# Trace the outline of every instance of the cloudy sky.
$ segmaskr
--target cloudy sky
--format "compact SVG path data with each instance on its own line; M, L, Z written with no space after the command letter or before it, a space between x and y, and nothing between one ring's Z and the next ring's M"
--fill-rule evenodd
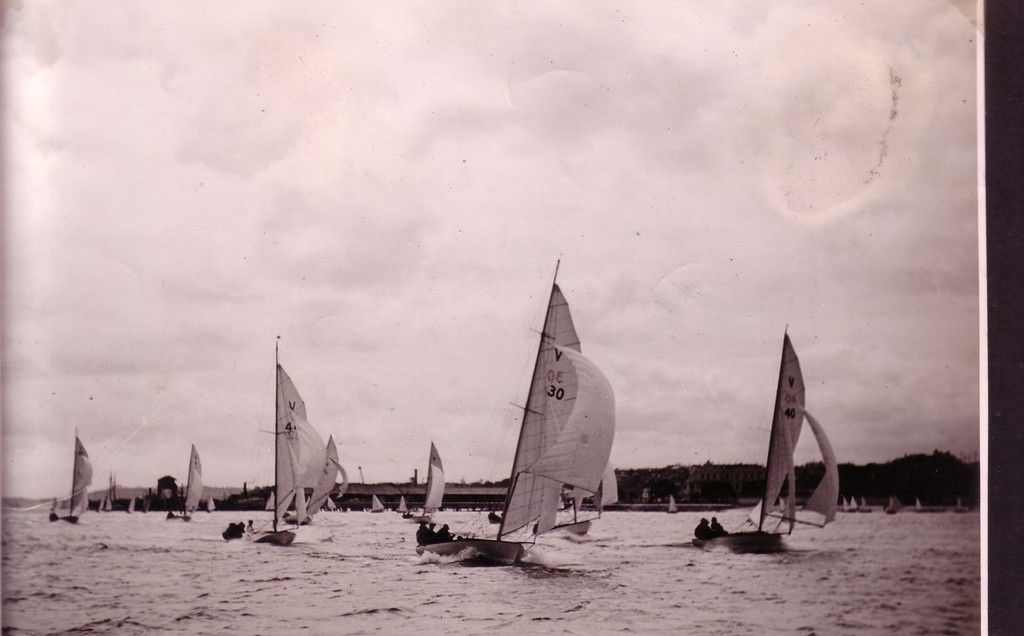
M5 495L54 496L69 490L75 429L91 455L100 487L112 470L122 485L152 485L163 474L185 477L191 443L200 451L207 485L268 484L273 473L274 347L305 400L312 425L337 439L341 461L355 480L404 480L426 468L430 441L436 442L450 480L507 478L554 267L587 356L603 369L615 390L618 428L611 461L621 468L704 462L764 462L783 333L788 328L807 382L807 407L826 428L841 462L867 463L937 449L976 454L979 447L979 351L976 30L966 12L944 0L903 2L645 3L572 2L222 3L9 3L4 11L3 442ZM802 437L798 462L818 458L810 435Z

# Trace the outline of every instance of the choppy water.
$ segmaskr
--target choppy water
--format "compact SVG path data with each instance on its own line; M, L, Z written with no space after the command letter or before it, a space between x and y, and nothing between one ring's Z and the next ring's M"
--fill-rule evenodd
M126 634L159 633L306 634L533 633L555 634L654 633L733 634L977 634L980 630L979 514L841 513L835 523L824 529L799 527L787 542L792 551L771 555L742 555L697 550L687 543L701 514L607 512L584 538L546 536L531 550L529 566L477 567L422 558L414 554L416 526L393 513L321 513L317 526L301 528L295 544L286 548L221 539L220 533L229 522L255 518L259 528L269 513L198 513L192 523L165 520L161 514L87 513L78 526L49 522L44 510L4 513L2 554L3 634ZM476 524L494 532L477 513L440 513L434 518L463 533ZM746 511L734 510L718 515L727 528L738 526Z

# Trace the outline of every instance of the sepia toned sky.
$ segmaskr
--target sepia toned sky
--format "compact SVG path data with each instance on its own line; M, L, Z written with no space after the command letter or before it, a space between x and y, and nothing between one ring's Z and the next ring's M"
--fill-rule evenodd
M152 485L163 474L185 477L191 444L201 453L206 485L270 484L273 476L274 348L305 400L311 422L325 438L332 433L350 478L369 482L423 477L432 440L452 481L507 478L554 267L586 355L604 371L615 390L618 427L611 462L621 468L714 462L764 462L784 330L801 358L809 409L827 430L840 462L886 461L910 453L979 451L979 322L976 29L965 10L941 0L899 3L613 3L609 2L187 3L9 2L4 9L3 428L3 494L47 497L69 490L75 429L91 456L99 488L112 470L122 486ZM796 460L818 459L812 436L804 435Z

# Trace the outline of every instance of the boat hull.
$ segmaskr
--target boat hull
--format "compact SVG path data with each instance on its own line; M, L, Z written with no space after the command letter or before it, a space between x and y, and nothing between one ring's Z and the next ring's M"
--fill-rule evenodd
M79 517L75 516L63 516L65 517L61 517L61 520L74 524L78 524Z
M522 543L496 540L474 539L461 539L459 540L418 546L415 551L421 555L426 552L434 553L440 556L454 556L464 554L467 560L480 560L500 565L511 565L519 562L527 550Z
M784 551L785 549L782 539L783 535L763 532L740 532L709 539L693 539L692 544L696 547L706 549L725 548L737 553L767 553Z
M557 526L551 530L553 531L559 531L578 536L585 536L590 529L592 524L592 520L585 520L579 522Z
M287 530L279 530L281 531L268 532L261 535L254 540L254 543L266 543L274 545L285 546L289 545L295 540L295 533Z

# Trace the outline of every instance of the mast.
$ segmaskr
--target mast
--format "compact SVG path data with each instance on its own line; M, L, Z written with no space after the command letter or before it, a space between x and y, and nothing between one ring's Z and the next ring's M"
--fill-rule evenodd
M279 389L279 362L278 343L275 339L275 396L274 427L275 441L274 445L275 451L275 485L273 494L274 500L274 509L272 526L274 532L277 532L278 511L279 497L277 479L279 456L278 427Z
M785 343L788 338L788 327L784 334L784 341L782 351L780 358L780 364L777 385L772 422L772 427L770 432L769 445L766 461L766 470L765 491L762 496L761 509L759 514L758 531L762 531L764 521L770 504L766 500L768 495L767 490L768 478L771 474L771 460L776 442L776 431L779 425L778 418L782 387L781 382L785 361ZM792 483L788 485L790 489L796 487Z
M540 363L544 340L547 335L548 319L551 304L556 286L557 275L560 263L560 258L556 263L556 267L551 286L551 290L549 294L549 300L545 307L544 320L539 340L535 364L531 374L530 389L532 389L533 378ZM516 451L513 460L512 472L510 476L510 482L503 508L502 518L499 528L497 537L500 541L503 534L505 522L512 494L518 480L518 475L515 471L516 467L515 457L518 457L523 441L524 426L521 425ZM523 409L524 422L530 407L530 399L532 390L528 390L526 403Z
M77 434L77 426L75 432L75 438L73 458L73 466L72 485L70 503L70 508L69 517L75 517L75 498L77 470L78 456L78 451L79 442Z

